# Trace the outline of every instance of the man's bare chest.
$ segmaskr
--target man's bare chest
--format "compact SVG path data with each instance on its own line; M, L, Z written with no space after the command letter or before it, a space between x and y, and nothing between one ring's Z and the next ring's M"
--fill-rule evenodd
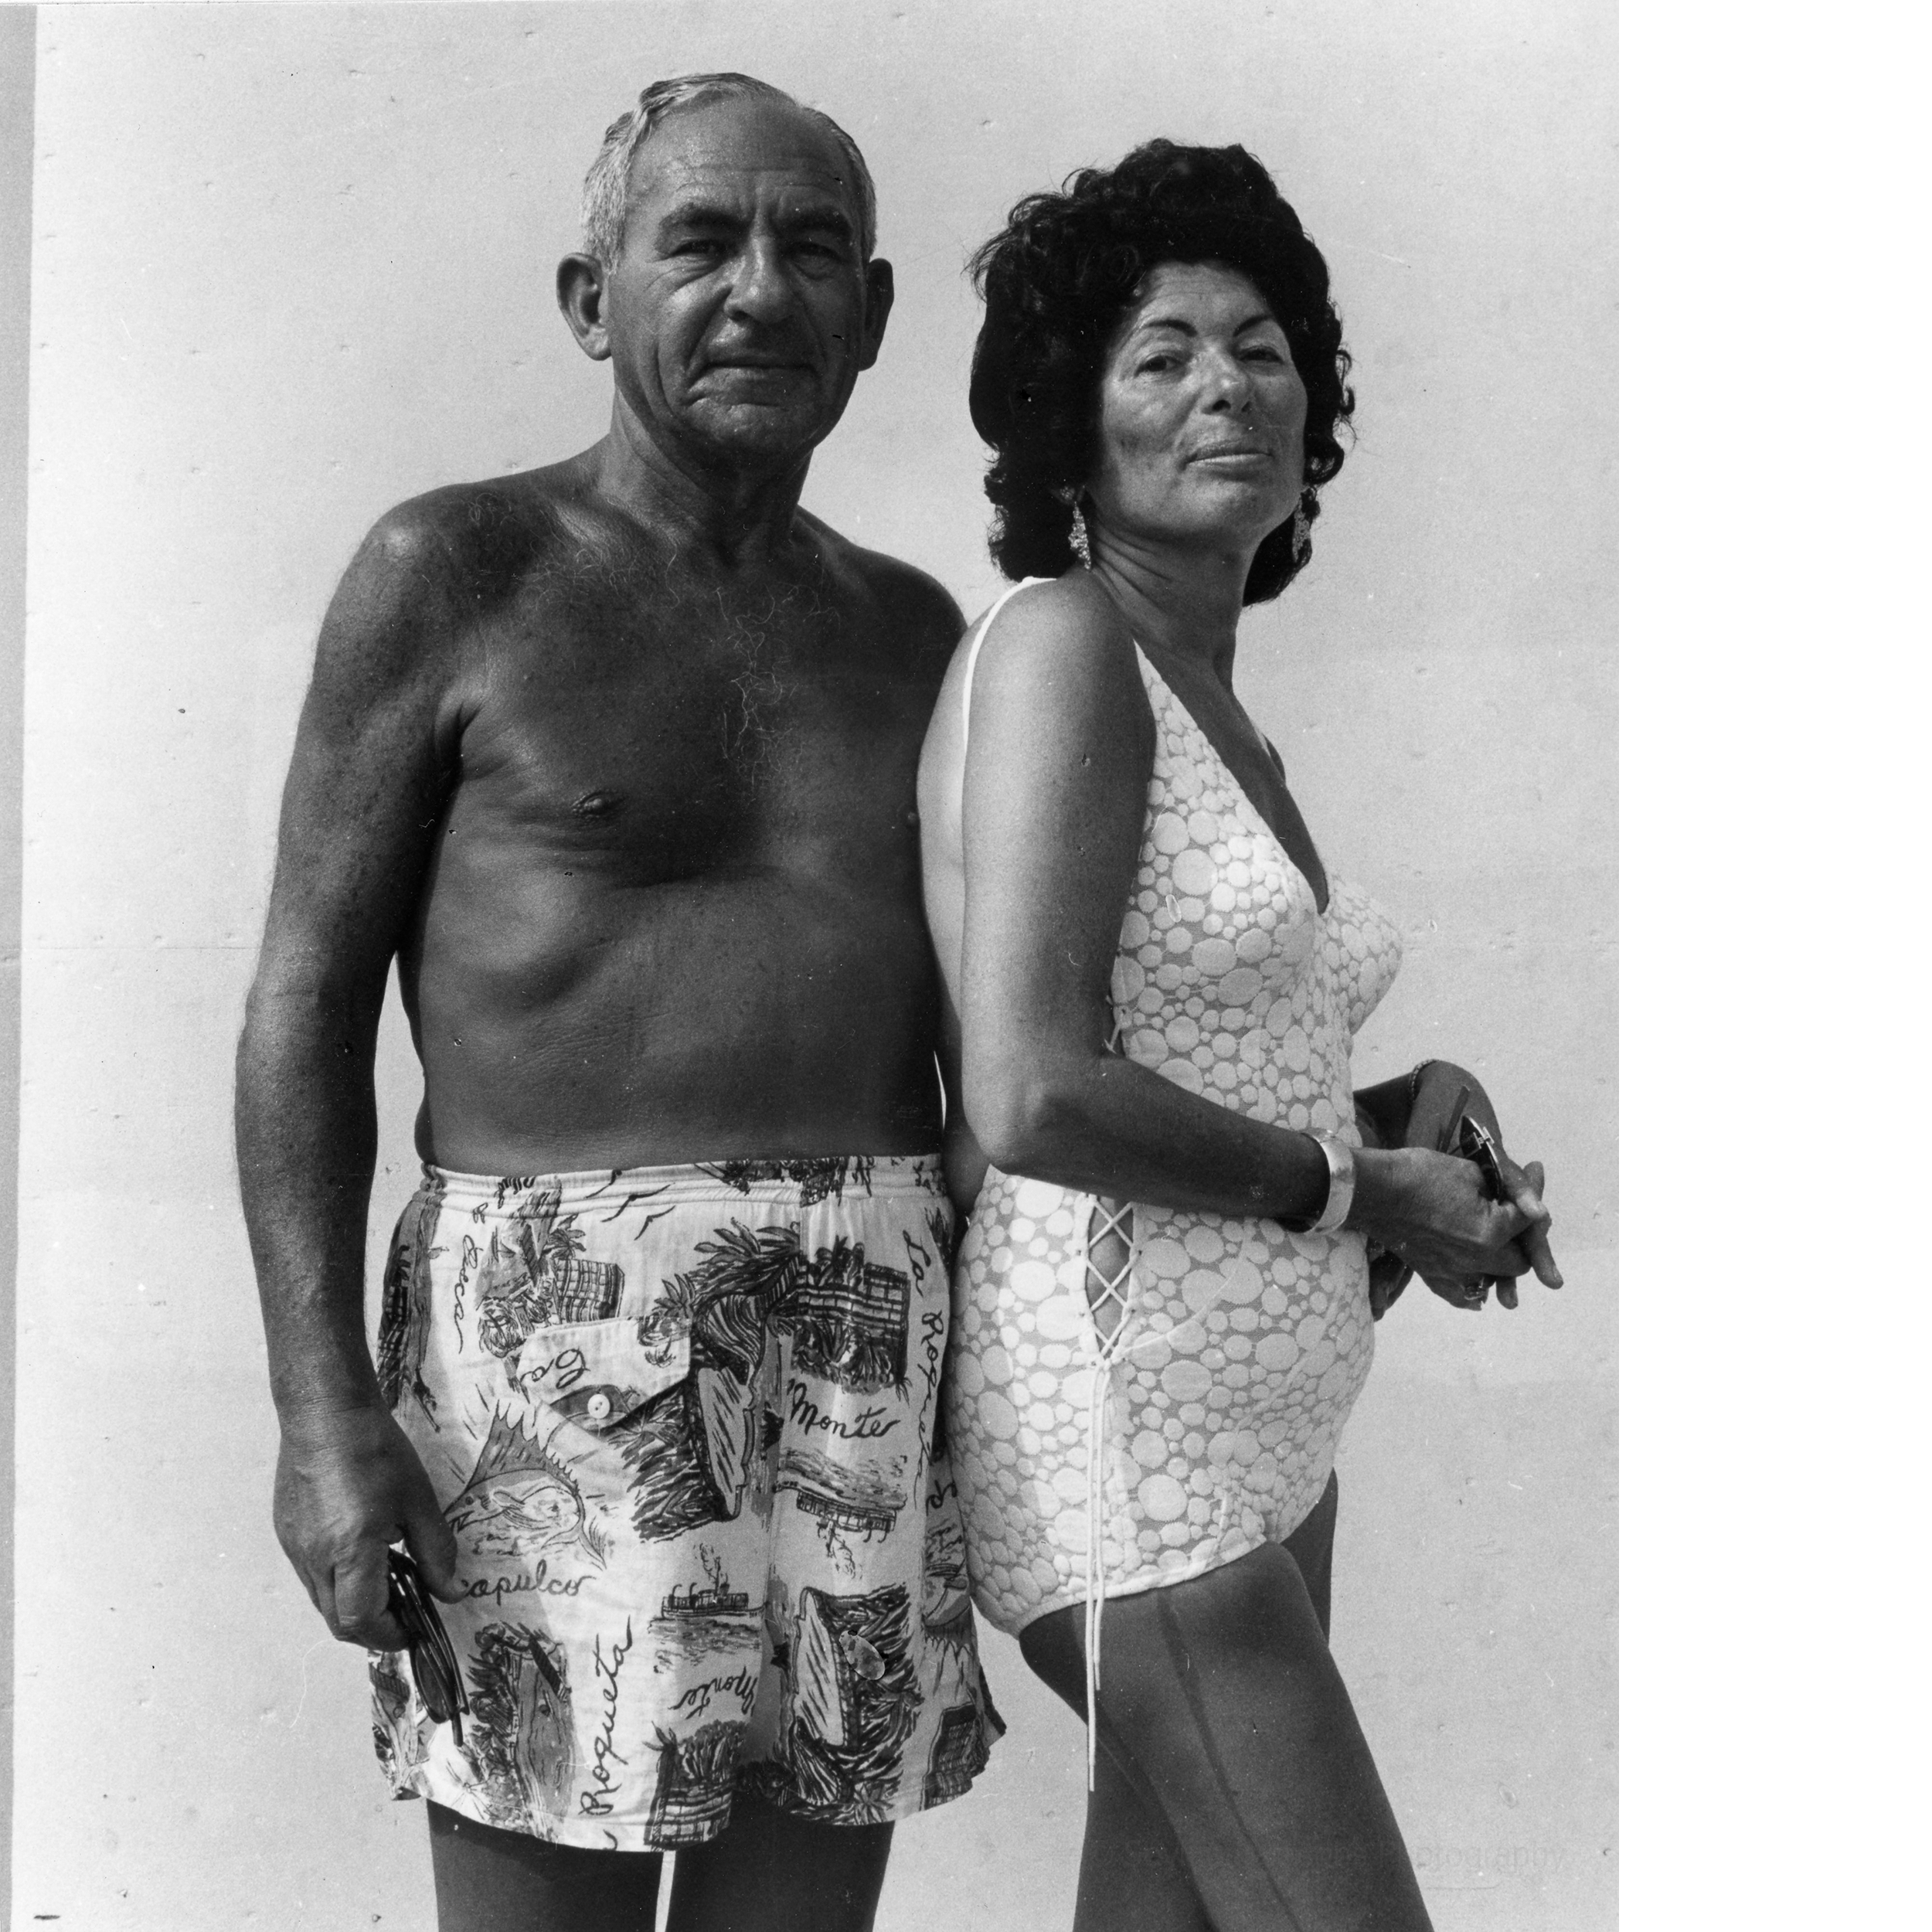
M452 835L572 854L640 883L679 878L736 862L779 859L800 849L896 862L916 838L910 814L918 750L932 699L932 677L872 630L832 622L720 621L706 614L682 624L613 617L603 624L560 625L492 641L484 681L464 730L449 824Z

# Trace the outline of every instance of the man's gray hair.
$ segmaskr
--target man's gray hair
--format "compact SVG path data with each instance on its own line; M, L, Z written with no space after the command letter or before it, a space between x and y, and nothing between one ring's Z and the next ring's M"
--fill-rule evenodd
M822 124L836 141L849 164L859 211L861 259L870 260L876 243L876 193L869 171L855 142L832 117L768 83L737 73L724 72L682 76L653 83L641 92L637 106L610 125L602 146L585 178L582 208L583 249L607 270L621 252L626 227L631 170L635 155L658 120L672 111L714 99L754 98L774 100L791 107Z

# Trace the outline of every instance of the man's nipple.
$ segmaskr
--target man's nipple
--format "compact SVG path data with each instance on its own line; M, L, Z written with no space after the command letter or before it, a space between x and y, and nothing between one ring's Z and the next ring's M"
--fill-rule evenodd
M572 815L580 821L597 822L607 820L613 815L620 802L619 794L610 791L592 791L578 798L571 806Z

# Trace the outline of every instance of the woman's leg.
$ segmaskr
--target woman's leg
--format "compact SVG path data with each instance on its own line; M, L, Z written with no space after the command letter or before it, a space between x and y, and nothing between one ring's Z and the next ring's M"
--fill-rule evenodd
M660 1854L612 1852L556 1845L543 1839L486 1826L432 1801L428 1807L438 1924L444 1932L652 1932L662 1865Z
M1331 1589L1333 1545L1338 1506L1338 1481L1332 1471L1323 1492L1308 1515L1282 1543L1301 1573L1325 1641L1331 1634Z
M1160 1810L1145 1798L1130 1776L1104 1746L1097 1753L1094 1787L1088 1798L1073 1932L1212 1932L1179 1847Z
M1107 1603L1099 1713L1101 1743L1145 1809L1164 1819L1209 1922L1219 1932L1285 1927L1306 1932L1426 1932L1430 1922L1397 1826L1328 1646L1303 1573L1287 1549L1271 1543L1204 1577ZM1085 1709L1082 1617L1071 1609L1037 1621L1021 1637L1029 1665L1076 1709Z
M1074 1932L1209 1932L1209 1923L1189 1879L1180 1848L1157 1806L1144 1801L1129 1776L1104 1747L1097 1753L1095 1787L1089 1796ZM1319 1501L1283 1543L1301 1572L1325 1638L1328 1634L1332 1549L1338 1489L1333 1474ZM1083 1680L1072 1702L1084 1718Z

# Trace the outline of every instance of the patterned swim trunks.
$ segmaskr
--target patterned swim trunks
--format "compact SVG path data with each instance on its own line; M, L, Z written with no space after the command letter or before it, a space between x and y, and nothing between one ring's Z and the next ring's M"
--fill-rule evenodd
M470 1697L463 1744L427 1716L401 1655L373 1658L376 1750L397 1796L421 1794L487 1825L594 1849L668 1849L716 1837L742 1790L819 1822L883 1823L965 1791L1002 1728L980 1678L959 1511L937 1400L947 1330L953 1217L934 1158L852 1157L496 1179L429 1169L393 1241L377 1352L383 1394L423 1460L457 1539L464 1601L441 1607Z

